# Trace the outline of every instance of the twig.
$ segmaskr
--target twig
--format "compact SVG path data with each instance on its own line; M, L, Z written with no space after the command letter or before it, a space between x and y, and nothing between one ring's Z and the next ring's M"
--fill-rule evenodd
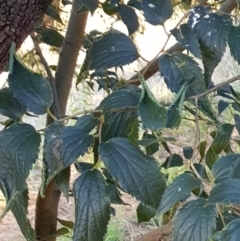
M240 80L240 75L238 75L234 77L217 85L212 88L205 91L204 92L194 96L189 97L187 100L200 99L202 97L203 97L208 94L217 90L222 87L226 85L234 82L238 80Z
M61 116L61 112L59 104L57 92L56 90L55 79L49 67L47 62L42 53L42 50L40 49L38 40L34 32L33 32L30 34L33 42L36 53L39 57L47 73L49 81L50 84L53 92L54 101L53 105L55 114L57 118L60 118Z

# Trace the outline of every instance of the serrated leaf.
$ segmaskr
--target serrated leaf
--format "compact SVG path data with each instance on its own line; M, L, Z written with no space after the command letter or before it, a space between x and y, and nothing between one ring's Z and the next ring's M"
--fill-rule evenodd
M208 151L207 151L205 159L206 159L206 163L210 168L213 165L216 159L218 154L220 154L222 150L223 150L229 145L230 141L230 139L233 129L234 126L228 123L224 124L223 124L220 129L222 131L218 131Z
M162 197L160 205L158 209L159 214L163 214L173 207L176 203L187 198L192 190L193 189L201 186L201 180L199 179L194 178L194 176L188 173L183 173L173 180L173 181L166 189Z
M238 42L239 44L240 36L240 26L232 26L228 34L228 42L231 54L236 61L240 64L240 48Z
M215 217L216 219L216 207L212 204L208 204L206 199L199 198L199 199L189 201L179 210L174 218L173 223L173 241L208 241L216 228Z
M230 103L223 100L219 100L218 105L218 115L219 115L228 107Z
M140 203L137 208L136 213L137 211L137 215L138 223L147 222L149 222L156 214L156 210L148 206L144 205L141 203Z
M129 37L130 36L135 32L138 30L139 26L138 17L134 9L124 4L119 4L118 7L118 11L121 18L124 23L127 27L129 33Z
M220 157L214 164L212 167L212 173L215 179L215 183L220 183L230 178L231 176L231 171L233 168L235 163L240 161L240 155L234 154L228 154L228 155Z
M139 141L138 142L139 145L145 146L146 152L146 154L151 156L152 155L158 151L159 149L159 140L154 137L156 136L144 133L143 137L142 137L143 139Z
M239 239L240 235L240 220L238 219L236 220L234 220L227 224L222 231L216 233L213 238L214 241L237 241Z
M39 133L38 134L32 125L26 124L13 124L7 129L0 131L0 157L1 155L0 164L1 167L0 172L0 181L3 181L7 190L8 196L10 198L18 191L22 191L26 189L26 179L29 175L29 171L32 167L36 160L38 156L39 147L41 139Z
M63 128L62 127L60 134L56 136L55 135L50 139L48 141L45 148L44 153L44 163L48 171L47 184L54 178L57 173L69 166L76 161L79 156L83 156L91 145L94 143L94 139L92 135L87 134L87 133L82 131L81 128L74 126L68 126Z
M107 230L107 225L110 218L110 204L105 181L102 175L99 170L94 169L86 171L79 177L75 181L73 187L74 196L75 204L75 221L74 230L73 241L95 241L97 240L102 241L105 234Z
M190 23L190 24L198 39L201 47L205 72L205 80L207 87L211 82L211 77L213 72L215 68L221 60L226 47L227 34L232 24L231 18L228 14L209 13L207 9L205 12L206 7L200 6L197 8L202 10L200 14L195 12L195 8L191 11L189 19L193 19L195 15L195 22Z
M14 98L12 93L9 88L5 88L5 89L0 90L0 114L1 114L10 118L19 122L26 111L26 108L22 105L20 104L18 100Z
M83 130L83 131L88 133L94 129L100 122L98 118L94 118L94 116L90 114L88 115L84 115L78 118L77 119L77 120L75 124L75 126L76 126Z
M98 7L99 5L99 1L97 0L81 0L81 1L85 6L91 13L93 16L93 14Z
M116 30L110 30L103 35L100 39L93 42L92 46L89 51L89 70L98 69L105 69L122 66L129 64L138 59L139 55L137 49L135 45L129 37L122 33Z
M198 42L197 38L188 24L181 24L178 30L176 27L175 29L171 30L171 32L176 39L184 48L188 50L197 58L202 59L202 56L199 43Z
M41 27L35 30L38 34L38 37L41 42L47 44L47 45L59 48L62 47L63 42L64 38L60 33L53 28L45 27L46 26L41 26Z
M74 164L77 171L81 173L82 173L87 170L92 169L94 168L94 164L93 163L83 162L75 162Z
M173 12L173 8L172 3L170 0L143 0L142 3L142 10L143 10L146 21L153 25L163 25L167 19L168 19L172 16Z
M106 143L101 143L99 146L99 154L105 165L111 174L123 190L129 193L135 197L139 200L144 204L157 208L162 194L165 188L165 179L163 175L160 171L157 162L153 158L146 155L137 147L131 144L129 140L125 138L118 137L112 139Z
M24 106L26 106L27 110L37 115L45 114L48 108L50 108L53 102L53 97L51 88L49 83L42 75L32 72L25 67L21 64L15 59L12 74L9 74L8 79L9 86L11 91L13 92L13 96Z
M67 168L66 168L59 172L55 177L55 179L56 183L60 190L66 198L68 203L69 201L69 189L70 175L70 171L69 167Z
M121 194L119 190L117 189L116 185L115 185L111 183L110 182L107 186L108 196L109 194L110 202L113 204L124 204L123 200L121 198Z
M193 148L191 147L183 147L183 153L185 158L187 159L191 159L193 155Z
M240 204L240 180L238 179L229 179L219 183L215 186L213 188L210 193L209 198L209 202L218 203L222 203L227 204L231 203L232 204Z
M142 121L145 126L153 131L158 132L165 128L166 124L166 118L167 113L164 107L157 101L147 85L142 75L140 74L139 73L139 78L141 82L142 86L142 92L140 101L138 106L138 110L139 116L140 116Z

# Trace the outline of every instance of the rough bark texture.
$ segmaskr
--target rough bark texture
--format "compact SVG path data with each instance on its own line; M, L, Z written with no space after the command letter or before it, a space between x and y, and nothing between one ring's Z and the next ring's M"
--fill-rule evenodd
M51 0L0 0L0 73L3 71L8 62L9 58L9 52L12 42L15 42L16 48L20 47L22 43L32 30L36 22L46 9Z

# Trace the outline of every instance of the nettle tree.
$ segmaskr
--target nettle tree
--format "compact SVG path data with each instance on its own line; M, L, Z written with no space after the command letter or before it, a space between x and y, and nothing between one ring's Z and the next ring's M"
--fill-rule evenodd
M0 66L9 70L7 86L0 90L0 113L9 118L0 134L0 187L6 199L6 207L0 218L1 220L8 211L12 211L26 240L56 240L57 236L68 233L73 228L73 241L98 241L103 240L111 214L115 214L111 204L124 204L119 191L129 193L140 202L137 210L139 222L162 216L162 227L138 239L151 241L162 240L170 236L176 241L238 240L240 235L240 155L237 151L240 138L232 138L232 132L240 132L240 94L229 84L240 79L240 75L217 85L212 80L213 71L220 62L228 44L231 54L236 61L240 62L240 50L239 45L240 27L237 20L237 13L229 14L239 5L234 0L218 3L203 1L185 13L174 29L168 33L166 42L153 60L129 80L121 79L117 72L117 67L121 68L141 58L136 46L131 37L139 28L139 16L143 15L146 21L153 25L164 25L174 12L173 3L169 0L131 0L127 2L112 0L104 2L81 0L75 0L72 4L72 9L66 34L64 38L53 28L42 23L35 24L44 11L57 21L61 20L57 8L49 5L49 0L0 1ZM95 110L80 110L69 117L65 115L66 105L75 71L77 57L81 46L86 50L86 56L77 79L77 85L86 82L90 85L96 83L108 93ZM32 167L39 155L42 148L42 182L36 205L35 229L32 228L27 218L28 192L26 180ZM89 11L93 14L100 6L106 13L125 23L130 36L113 29L103 33L96 31L85 35L85 27ZM167 130L183 126L182 118L189 114L195 122L195 137L190 146L183 146L183 156L176 154L167 143L173 139L166 136ZM79 177L74 181L72 194L75 201L75 223L57 218L58 203L61 192L68 198L69 190L70 168L73 164L80 173ZM15 51L30 33L36 50L47 77L34 72L25 66ZM173 102L168 106L164 106L156 99L145 81L159 70L168 88L175 94ZM57 48L62 46L54 76L39 46L39 40ZM48 113L47 125L46 129L36 130L31 124L23 123L22 117L30 113L37 116ZM169 157L160 164L153 157L160 147L168 152ZM219 115L226 109L230 109L230 124L219 120ZM172 35L177 39L178 43L168 50L164 48ZM92 162L86 163L78 160L88 152L92 152ZM172 178L168 169L177 166L179 173ZM209 126L204 134L200 131L201 123L205 123ZM65 227L57 231L57 220ZM74 125L67 124L70 119L76 120ZM67 0L62 4L70 4Z

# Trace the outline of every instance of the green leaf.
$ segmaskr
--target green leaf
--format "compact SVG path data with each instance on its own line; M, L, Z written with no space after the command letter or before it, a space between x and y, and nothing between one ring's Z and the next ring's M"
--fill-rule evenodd
M105 181L102 175L99 170L93 169L95 170L89 170L84 172L81 176L76 179L73 185L73 189L75 204L75 221L74 230L73 241L102 241L105 234L107 230L107 225L110 218L110 204Z
M240 235L240 228L239 230L240 224L240 220L238 219L236 220L234 220L227 224L221 232L218 232L214 235L213 240L216 241L237 241L239 239Z
M146 21L153 25L163 25L167 19L168 19L172 16L173 12L173 8L171 0L143 0L142 3L142 10L143 10Z
M70 175L70 171L69 167L67 168L66 168L61 171L55 176L55 180L57 185L62 193L63 193L67 200L68 203L69 201L69 189Z
M229 179L217 184L217 185L213 187L209 196L209 202L218 203L222 203L227 204L231 203L232 204L240 204L240 180L238 179Z
M182 46L186 49L190 51L196 58L202 59L202 56L199 43L198 42L197 38L188 24L181 24L178 30L177 28L176 28L170 31L176 39L180 44Z
M55 237L54 238L63 236L69 233L69 229L65 228L67 227L63 227L58 229L57 230L49 235L46 236L47 239L51 238Z
M121 188L135 197L143 203L157 209L162 194L164 190L166 185L164 176L160 171L157 162L153 158L146 155L137 147L131 144L129 140L120 137L118 138L114 138L106 143L101 143L99 146L99 154L104 163L110 173L115 179Z
M218 105L218 115L222 114L226 108L230 105L230 103L223 100L219 100Z
M60 33L55 30L55 29L43 26L41 26L41 27L35 30L38 34L39 40L43 43L47 44L47 45L59 48L62 47L63 42L64 38Z
M11 91L13 92L13 96L24 106L26 106L27 110L37 115L45 114L48 108L50 108L53 102L53 97L51 88L49 83L42 75L32 72L20 63L15 59L12 74L9 74L8 79L9 86Z
M122 89L113 92L109 95L100 103L99 108L103 110L104 114L104 122L102 126L102 141L104 142L114 137L125 137L129 138L133 142L137 142L138 136L138 123L137 106L139 102L140 98L140 93L124 89ZM123 109L123 111L110 111L114 109ZM129 109L134 109L132 111Z
M228 154L228 155L220 157L213 165L212 168L212 173L215 179L215 183L220 183L230 178L231 178L231 172L233 171L235 164L239 162L240 160L240 155L234 154Z
M230 143L230 139L233 129L234 126L228 123L221 125L220 131L217 132L216 136L213 141L212 144L206 154L205 161L206 159L206 163L210 168L213 165L217 158L217 155L221 153L221 151L225 149L229 144Z
M183 147L183 153L185 158L187 159L191 159L193 155L193 148L191 147Z
M110 182L107 186L108 193L110 200L111 203L114 204L125 204L121 198L121 194L119 190L118 191L117 186L111 183Z
M60 23L62 23L61 17L59 12L61 11L56 7L52 5L49 5L46 11L45 10L45 14L49 16L53 19L59 22Z
M203 141L199 143L198 148L199 153L201 157L200 162L202 161L205 155L206 150L207 146L207 142L205 141Z
M142 2L139 0L130 0L127 2L127 6L128 5L137 9L138 10L142 11Z
M90 65L89 66L90 70L97 69L105 69L115 67L123 66L131 63L138 59L139 55L136 47L130 38L124 34L116 30L110 30L103 35L100 39L93 42L92 46L89 51L89 57Z
M142 92L140 101L138 107L138 111L140 118L141 116L142 121L145 126L153 131L158 132L165 128L166 122L166 113L167 115L165 108L157 101L147 85L142 75L140 74L139 73L139 78L141 82L142 86Z
M0 131L0 166L2 167L0 170L0 181L3 181L7 192L7 197L12 198L17 191L22 191L26 189L26 179L29 175L29 171L32 167L36 160L38 156L39 147L41 139L39 133L38 134L32 125L26 124L13 124L7 129Z
M195 9L204 9L204 6L198 6L191 11L189 18L192 19L196 19L190 25L193 30L197 36L201 47L205 72L205 82L207 86L211 83L212 74L215 68L221 60L225 50L226 46L227 35L229 30L232 25L232 21L230 16L226 14L210 13L207 11L201 11L201 13L195 11Z
M169 156L163 164L162 166L167 169L167 168L174 167L182 166L184 162L183 163L183 159L180 155L176 154L172 154L174 155Z
M62 128L60 134L51 138L47 141L46 146L44 152L44 163L48 171L48 179L47 183L49 183L55 175L61 171L75 162L79 156L83 156L91 145L94 143L94 139L92 135L88 135L87 133L82 131L81 128L74 126L69 126Z
M240 36L240 26L232 26L228 34L228 42L231 54L236 61L240 64L240 48L238 42L239 44Z
M81 1L85 6L91 13L93 15L95 11L98 7L99 5L99 1L97 0L81 0Z
M62 225L65 227L70 228L68 229L73 229L74 225L74 223L73 222L68 220L64 220L57 218L57 221Z
M27 241L35 241L36 239L34 230L33 230L29 221L27 217L28 209L27 211L28 203L28 191L26 188L25 190L18 193L14 198L10 205L12 213L13 213L21 230L22 234L23 234Z
M234 114L234 119L236 127L237 130L240 135L240 116L236 114Z
M188 173L183 173L173 180L173 181L166 189L162 197L160 205L158 209L159 214L163 214L173 207L176 203L182 200L185 200L190 194L192 190L193 189L201 186L201 180L199 179L194 178L194 176Z
M22 105L20 104L18 100L14 98L12 93L9 88L5 88L0 90L0 114L1 114L19 122L26 111L26 108Z
M148 206L144 205L141 202L138 206L136 212L137 210L137 215L138 223L147 222L149 222L156 214L156 210Z
M86 115L84 115L76 119L78 120L76 121L75 126L76 126L83 130L83 131L88 133L94 129L100 122L98 118L94 118L94 116L90 114Z
M118 11L121 18L124 23L127 27L129 33L129 37L130 36L135 32L138 30L139 26L138 17L134 9L124 4L119 4L118 7Z
M182 117L183 106L186 94L186 84L183 84L181 88L173 101L168 109L167 113L167 117L166 128L174 128L178 127L181 123Z
M212 204L208 204L205 199L200 198L198 199L189 201L179 210L174 218L173 223L173 241L196 241L194 240L201 241L209 241L209 240L213 233L216 228L215 218L216 216L216 207Z

